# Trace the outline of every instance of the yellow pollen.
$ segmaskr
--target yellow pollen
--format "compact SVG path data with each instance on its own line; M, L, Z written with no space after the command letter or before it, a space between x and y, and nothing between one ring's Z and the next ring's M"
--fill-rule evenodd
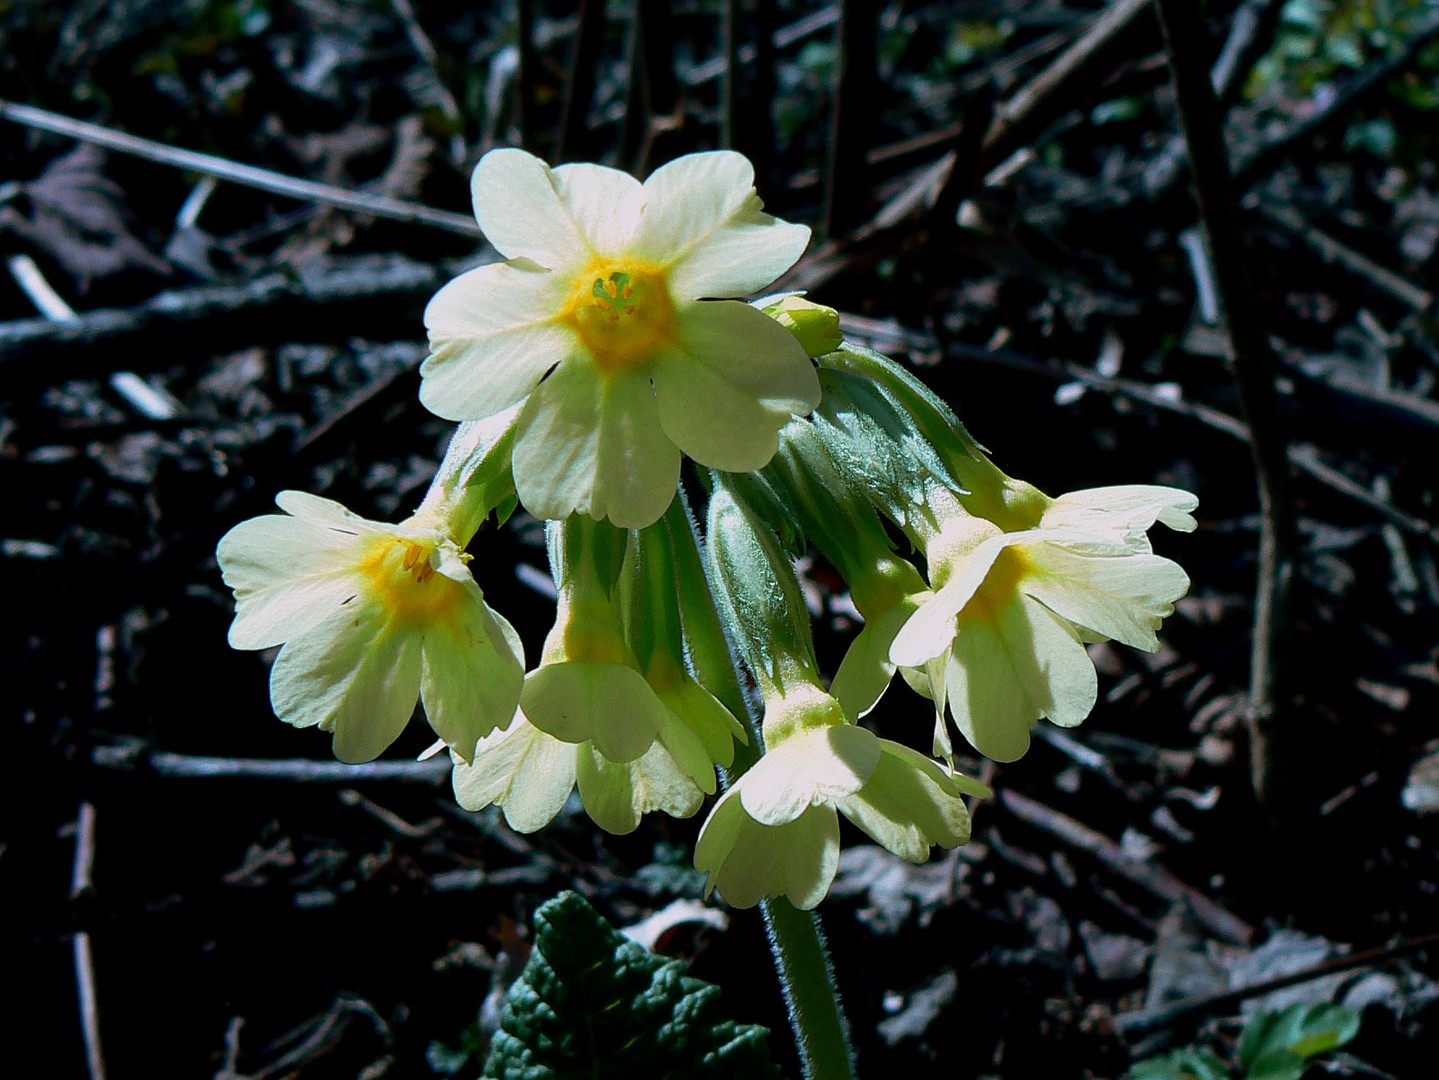
M574 330L599 367L610 374L647 366L658 350L676 341L677 321L664 269L641 263L618 265L597 258L575 277L576 288L560 320Z
M357 570L369 587L368 591L394 618L416 622L431 622L454 615L461 601L463 589L457 582L436 572L434 544L395 537L378 537L369 543Z

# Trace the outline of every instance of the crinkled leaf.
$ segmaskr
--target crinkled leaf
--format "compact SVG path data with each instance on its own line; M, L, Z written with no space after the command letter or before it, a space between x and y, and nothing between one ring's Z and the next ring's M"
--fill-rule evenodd
M569 891L543 904L535 914L535 946L525 970L510 989L483 1076L489 1080L561 1080L581 1076L594 1080L633 1080L637 1078L713 1080L775 1078L780 1075L770 1056L765 1027L738 1024L723 1015L718 987L686 975L683 962L661 958L619 935L585 900Z

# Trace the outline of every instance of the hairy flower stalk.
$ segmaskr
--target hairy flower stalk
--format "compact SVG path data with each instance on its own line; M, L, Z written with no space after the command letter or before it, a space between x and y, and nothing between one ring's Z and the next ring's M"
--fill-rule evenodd
M732 298L762 289L793 264L808 243L809 229L766 215L753 187L753 168L744 157L728 151L689 155L660 168L642 184L623 172L594 165L549 166L521 150L487 153L472 181L476 220L506 261L471 270L439 291L426 312L432 353L422 367L422 402L448 419L481 419L522 402L514 450L514 476L520 500L538 518L561 519L578 512L625 527L643 527L657 521L674 497L682 454L714 468L743 472L763 466L774 452L777 431L793 415L809 412L819 400L818 378L794 336L761 312Z

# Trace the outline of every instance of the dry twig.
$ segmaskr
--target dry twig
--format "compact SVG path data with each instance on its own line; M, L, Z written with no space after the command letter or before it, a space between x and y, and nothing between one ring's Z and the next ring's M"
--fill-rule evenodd
M1180 121L1189 153L1202 223L1227 324L1233 373L1249 431L1262 516L1248 710L1252 786L1284 851L1295 811L1289 786L1292 732L1292 701L1288 684L1288 653L1292 587L1297 579L1298 537L1288 480L1289 465L1274 383L1274 362L1254 303L1248 256L1239 221L1218 104L1209 71L1193 49L1205 36L1200 12L1184 0L1155 0L1166 42Z
M1002 790L999 795L1000 804L1022 821L1101 861L1105 866L1156 897L1170 903L1183 903L1198 923L1220 940L1234 945L1247 945L1254 935L1254 928L1176 877L1158 863L1133 857L1112 839L1070 817L1012 790Z
M100 1036L94 965L90 936L87 931L77 930L73 936L73 950L81 1028L88 1073L92 1080L105 1080L106 1072ZM90 802L83 802L80 807L75 827L75 847L70 898L72 902L91 889L95 846L95 808Z
M470 217L382 195L356 191L289 176L266 169L237 163L212 155L187 150L21 104L0 100L0 119L72 138L150 161L214 177L303 202L318 203L373 216L427 226L472 237L481 236L477 223Z

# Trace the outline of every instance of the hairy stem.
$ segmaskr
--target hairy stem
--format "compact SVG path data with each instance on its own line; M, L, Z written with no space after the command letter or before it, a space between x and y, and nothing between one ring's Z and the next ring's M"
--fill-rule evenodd
M817 914L798 910L783 897L760 902L768 939L806 1080L854 1080L853 1059L848 1028ZM752 736L749 746L739 746L728 778L731 782L757 761L762 749L758 720L748 703L735 654L717 613L699 549L696 527L683 496L674 502L666 516L676 563L681 609L696 679L736 715L744 718Z

